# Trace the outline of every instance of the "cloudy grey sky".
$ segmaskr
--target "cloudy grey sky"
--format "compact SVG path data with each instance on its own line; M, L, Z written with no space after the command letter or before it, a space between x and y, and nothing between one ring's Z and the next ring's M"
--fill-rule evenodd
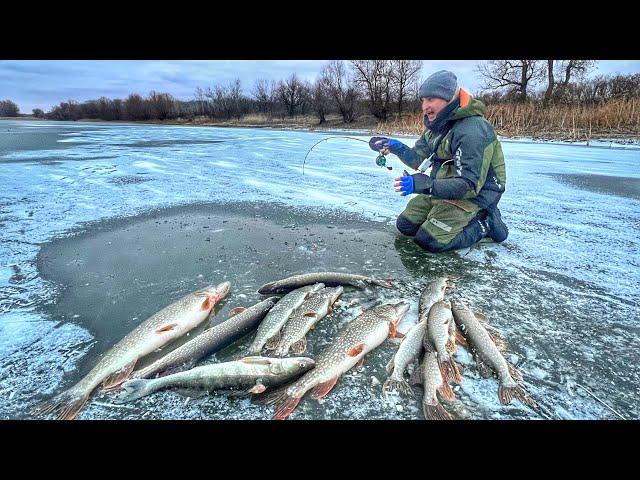
M203 61L184 60L158 61L66 60L62 61L48 60L40 61L0 60L0 100L9 99L17 103L22 113L30 113L35 107L47 111L62 101L72 99L80 102L105 96L111 98L124 98L131 93L146 95L152 90L169 93L182 100L192 99L197 86L204 88L218 83L227 83L239 77L246 94L250 93L256 78L280 80L294 73L306 80L314 80L325 60L296 61L292 60L237 60ZM480 88L481 81L475 71L478 60L432 60L423 62L422 79L435 70L448 69L456 73L461 84L473 93ZM592 74L640 73L640 60L626 61L598 61L598 68Z

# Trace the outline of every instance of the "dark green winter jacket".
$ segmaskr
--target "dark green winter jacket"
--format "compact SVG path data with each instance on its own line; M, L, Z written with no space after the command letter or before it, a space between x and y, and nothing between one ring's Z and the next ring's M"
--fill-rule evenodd
M394 152L406 165L416 170L428 158L424 170L431 165L430 177L434 180L429 192L434 198L451 199L467 199L481 208L495 207L505 189L506 179L506 169L501 145L492 126L484 117L486 108L482 102L473 98L465 91L461 89L459 98L455 100L458 106L452 110L444 122L440 121L440 130L436 133L427 127L413 148L406 147Z

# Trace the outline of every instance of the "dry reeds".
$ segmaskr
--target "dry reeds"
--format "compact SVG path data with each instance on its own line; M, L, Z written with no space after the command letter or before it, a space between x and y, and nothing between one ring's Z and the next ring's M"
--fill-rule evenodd
M544 106L539 103L504 103L492 104L487 107L487 120L491 122L499 135L508 136L530 136L536 138L548 138L572 140L587 140L594 138L629 136L640 137L640 99L618 99L595 105L566 105L560 104ZM378 124L377 132L381 134L399 134L418 135L424 130L422 114L414 114Z

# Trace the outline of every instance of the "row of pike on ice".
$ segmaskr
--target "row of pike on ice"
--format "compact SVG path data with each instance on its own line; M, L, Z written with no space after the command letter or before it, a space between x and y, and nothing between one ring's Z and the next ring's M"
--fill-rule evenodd
M536 403L513 378L521 379L520 373L503 358L500 340L484 328L481 315L475 315L463 304L443 301L447 287L453 287L450 277L438 277L426 287L420 298L418 321L405 336L396 331L397 325L409 309L409 302L386 303L365 310L347 325L315 359L299 356L279 359L291 350L296 356L306 352L306 335L320 319L329 314L347 285L363 288L370 284L392 289L391 281L344 273L322 272L294 276L264 285L257 291L262 294L285 294L282 298L270 297L247 309L233 309L231 318L211 328L144 368L133 371L140 359L174 341L206 320L214 308L230 291L230 282L208 287L189 294L150 317L109 350L89 373L74 386L51 399L38 403L31 412L38 415L55 414L58 419L74 419L99 385L106 391L119 390L116 402L131 401L164 388L207 391L229 390L236 395L253 395L263 402L275 405L275 419L284 419L290 415L306 392L311 391L311 398L321 398L328 394L341 376L352 368L362 364L365 355L391 337L403 338L396 354L387 367L391 375L384 385L384 392L398 390L403 393L413 393L403 377L407 367L417 359L419 363L413 371L411 382L424 384L423 410L427 419L452 419L439 402L436 393L446 400L456 399L448 382L461 382L460 372L452 356L456 343L470 344L479 366L496 372L500 380L499 396L503 404L517 398L534 407ZM237 360L194 367L198 361L234 342L256 328L258 332L249 348L250 355ZM274 351L275 357L260 356L263 349ZM456 329L455 322L463 329L464 337Z

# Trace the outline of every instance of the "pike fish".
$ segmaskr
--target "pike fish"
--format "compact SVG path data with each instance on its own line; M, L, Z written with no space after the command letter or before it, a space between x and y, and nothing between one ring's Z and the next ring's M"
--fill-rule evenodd
M279 297L270 297L235 315L223 322L207 329L202 333L141 370L134 371L130 378L150 378L156 376L160 376L190 369L201 359L218 351L234 342L256 328L268 312L278 301Z
M447 276L440 276L431 281L425 288L422 293L419 300L419 316L427 315L432 305L437 302L443 300L447 288L453 287L453 277Z
M343 285L350 285L359 288L364 288L368 285L375 285L387 288L393 288L392 282L388 280L380 280L360 275L335 272L320 272L316 273L312 273L297 275L263 285L257 292L261 294L276 294L285 293L300 287L316 283L322 283L328 287L333 287Z
M280 341L275 351L275 355L279 356L283 356L288 354L290 347L294 354L299 355L303 354L306 350L306 333L320 320L332 312L332 306L342 294L344 290L342 286L332 288L325 288L316 293L303 302L301 306L297 309L287 321L282 330Z
M427 322L425 316L408 331L403 339L396 353L386 367L387 371L391 376L383 383L383 391L386 393L397 390L407 395L413 395L413 392L404 378L404 373L408 365L420 357L423 346L423 341L427 328Z
M294 410L307 391L311 390L311 398L318 399L325 397L334 387L340 376L358 364L362 363L365 355L384 342L385 338L396 335L396 326L409 308L408 302L402 301L395 304L384 304L365 311L353 320L342 330L333 343L323 350L316 359L316 367L294 383L288 387L274 391L263 399L265 403L275 405L274 419L282 420L287 418Z
M433 304L429 311L427 319L427 333L424 339L425 352L436 351L439 365L445 382L452 380L457 383L461 383L461 378L460 373L451 352L456 347L450 336L450 323L454 321L451 310L451 306L449 302L443 301L439 301Z
M281 385L298 377L315 366L314 359L303 357L293 357L281 359L253 356L234 361L205 365L181 372L153 379L135 379L125 382L122 386L123 392L115 399L116 403L122 403L129 402L166 388L177 388L191 390L209 391L221 389L250 389L245 393L262 393L268 388Z
M416 383L422 383L424 391L422 405L425 418L429 420L449 420L453 419L450 413L446 411L438 399L437 394L450 401L455 400L455 395L448 382L443 379L437 356L437 351L426 352L420 365L411 377L416 379Z
M274 307L269 312L258 328L255 339L249 348L250 354L259 354L265 346L270 350L274 349L277 345L280 339L280 331L283 326L294 310L298 308L308 296L324 288L324 284L320 283L302 287L291 292L282 297Z
M73 420L85 404L93 390L101 383L104 389L112 389L124 382L130 375L139 359L178 338L204 321L218 302L228 294L230 287L230 282L224 282L216 286L210 286L187 295L150 317L127 335L102 357L96 366L77 384L50 400L42 402L33 409L31 413L44 415L55 412L57 419Z
M520 372L516 370L514 366L508 363L478 318L470 308L458 301L453 302L453 314L455 321L460 327L478 358L497 373L500 381L498 395L502 404L509 404L515 398L532 407L538 407L537 403L526 390L518 384L514 378L522 380Z

